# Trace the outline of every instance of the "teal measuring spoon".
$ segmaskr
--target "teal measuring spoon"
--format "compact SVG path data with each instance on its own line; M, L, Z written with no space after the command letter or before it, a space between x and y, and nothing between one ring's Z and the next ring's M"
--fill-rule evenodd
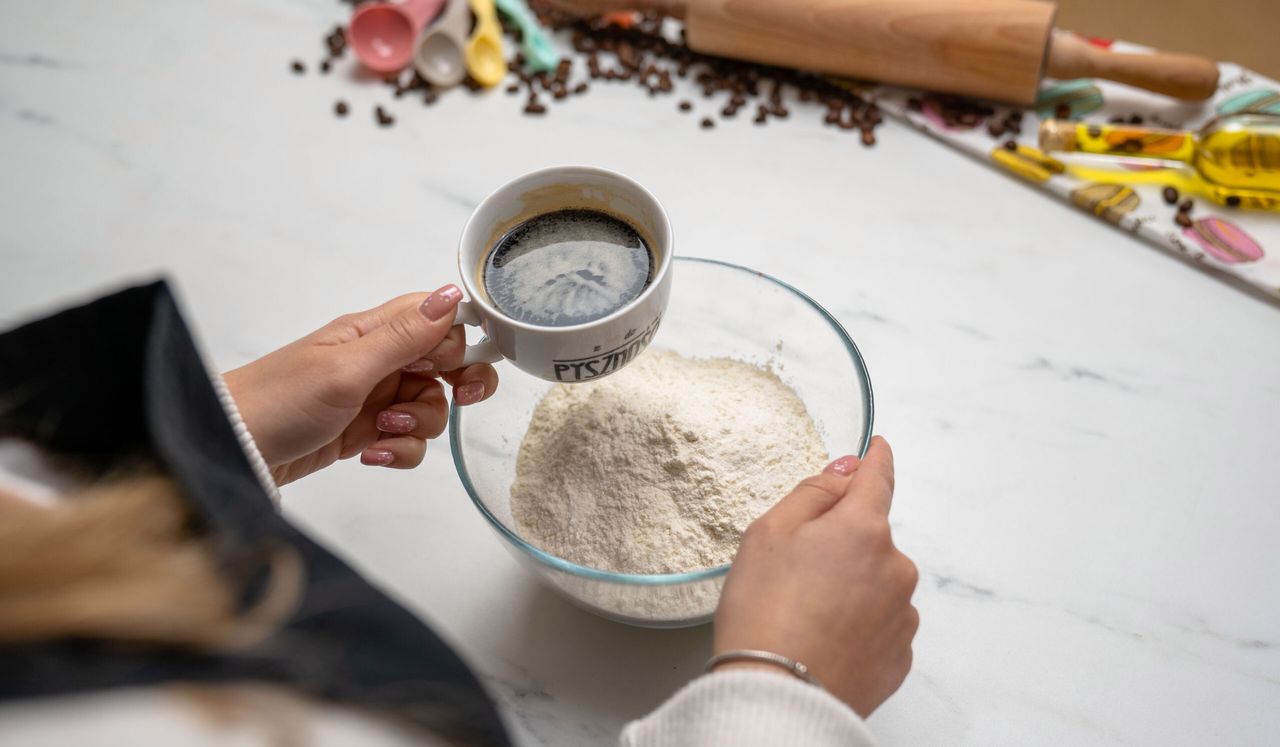
M555 69L561 58L548 37L526 4L524 0L496 0L496 7L520 28L522 39L521 49L528 68L536 72L549 71Z

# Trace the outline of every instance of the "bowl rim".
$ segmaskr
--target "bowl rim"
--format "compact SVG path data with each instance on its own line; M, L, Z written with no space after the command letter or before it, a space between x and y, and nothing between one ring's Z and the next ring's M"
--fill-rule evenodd
M733 563L688 572L655 574L640 574L609 571L582 566L542 550L525 540L507 526L488 509L472 482L461 448L460 427L461 411L455 402L450 405L449 430L450 449L456 471L469 498L492 527L505 539L540 563L576 576L602 581L633 585L673 585L706 580L726 574ZM676 255L672 257L672 262L693 262L712 265L749 273L772 283L791 293L818 313L830 325L842 342L865 383L861 395L867 416L859 457L864 457L874 428L874 400L871 380L862 354L843 326L829 311L804 292L786 282L763 272L721 260Z

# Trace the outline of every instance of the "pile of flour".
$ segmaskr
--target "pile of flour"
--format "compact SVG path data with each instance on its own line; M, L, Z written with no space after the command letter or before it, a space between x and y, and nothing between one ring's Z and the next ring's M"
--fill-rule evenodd
M597 382L555 386L538 404L519 450L511 507L517 529L526 539L546 551L587 567L629 573L672 573L716 566L732 561L745 528L806 476L821 471L828 457L813 422L798 395L771 371L732 359L691 359L669 351L650 349L621 371Z

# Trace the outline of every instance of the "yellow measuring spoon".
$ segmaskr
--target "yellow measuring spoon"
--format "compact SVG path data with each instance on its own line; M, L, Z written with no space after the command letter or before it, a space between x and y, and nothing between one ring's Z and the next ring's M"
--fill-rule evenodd
M476 17L476 25L465 47L465 57L468 70L472 78L485 87L497 86L507 74L507 66L503 53L501 30L493 0L470 0L470 6Z

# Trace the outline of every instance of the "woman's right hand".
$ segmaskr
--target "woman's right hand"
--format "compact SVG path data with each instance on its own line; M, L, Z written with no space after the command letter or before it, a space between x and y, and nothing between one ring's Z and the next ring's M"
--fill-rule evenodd
M807 479L747 529L727 581L715 619L714 653L737 649L767 650L803 663L825 688L865 718L898 689L912 667L911 643L919 624L919 614L910 601L918 579L916 565L893 545L888 518L894 484L893 456L886 440L874 437L863 461L851 456L836 460L821 474ZM781 671L776 666L732 660L715 668L752 667Z

